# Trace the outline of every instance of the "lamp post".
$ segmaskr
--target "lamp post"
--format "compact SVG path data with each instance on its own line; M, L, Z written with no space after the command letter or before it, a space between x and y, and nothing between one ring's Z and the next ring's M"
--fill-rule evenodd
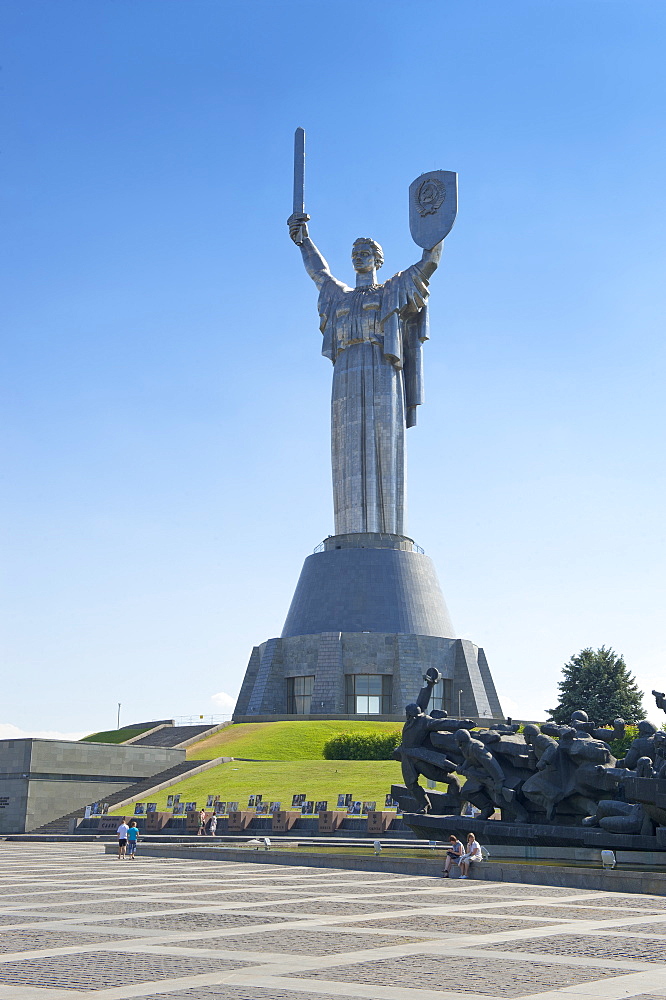
M460 719L461 715L461 698L463 691L461 688L458 692L458 716Z
M117 729L120 729L120 719L121 703L118 703L117 720Z

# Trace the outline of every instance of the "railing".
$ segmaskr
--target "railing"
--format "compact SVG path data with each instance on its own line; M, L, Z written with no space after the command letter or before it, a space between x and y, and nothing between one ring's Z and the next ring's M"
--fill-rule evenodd
M323 552L325 549L325 542L323 541L313 549L313 554L317 554ZM420 554L425 554L423 548L419 545L413 542L413 550Z
M210 714L175 717L174 721L176 726L199 725L218 725L231 720L232 716L230 712L229 714Z

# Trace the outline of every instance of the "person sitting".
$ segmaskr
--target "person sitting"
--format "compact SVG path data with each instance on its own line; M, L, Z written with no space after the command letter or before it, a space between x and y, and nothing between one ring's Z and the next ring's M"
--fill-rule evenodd
M448 848L443 871L443 877L449 877L450 869L453 864L458 864L464 853L464 847L461 841L454 835L450 835L449 839L450 843Z
M467 841L466 850L459 860L460 876L461 879L466 879L468 876L470 864L474 862L479 862L483 860L483 857L480 845L474 838L474 834L470 832L467 837Z

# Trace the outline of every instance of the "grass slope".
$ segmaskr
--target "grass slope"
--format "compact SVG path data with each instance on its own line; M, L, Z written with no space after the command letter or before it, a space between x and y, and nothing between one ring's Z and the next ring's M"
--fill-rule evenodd
M233 725L191 746L187 752L188 759L211 759L218 756L228 756L268 761L289 761L304 760L315 761L322 758L324 743L332 737L344 733L386 733L401 732L401 723L363 721L323 720L319 721L286 721L262 723L246 723Z
M89 742L113 744L120 744L139 735L153 727L152 726L133 729L120 729L95 733L82 738L81 742Z
M330 807L335 807L339 793L351 793L356 800L376 800L380 809L392 783L402 783L400 764L396 761L361 761L294 760L269 762L235 761L217 766L140 800L157 802L157 810L165 810L167 795L180 793L182 801L196 801L199 807L205 806L207 794L215 794L225 801L237 801L246 808L249 794L262 794L266 801L281 801L283 807L290 808L293 794L305 793L310 800L328 800ZM117 814L131 815L134 807L125 807L125 811L113 810Z

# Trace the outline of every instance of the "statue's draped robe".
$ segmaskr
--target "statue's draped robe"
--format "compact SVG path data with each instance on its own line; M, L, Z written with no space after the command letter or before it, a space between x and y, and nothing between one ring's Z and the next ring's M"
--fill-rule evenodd
M380 532L403 534L405 509L405 428L416 424L416 407L423 402L422 344L428 337L427 305L428 281L416 263L381 285L351 288L327 274L320 287L318 308L323 339L322 353L334 364L332 395L332 464L335 523L335 533Z

